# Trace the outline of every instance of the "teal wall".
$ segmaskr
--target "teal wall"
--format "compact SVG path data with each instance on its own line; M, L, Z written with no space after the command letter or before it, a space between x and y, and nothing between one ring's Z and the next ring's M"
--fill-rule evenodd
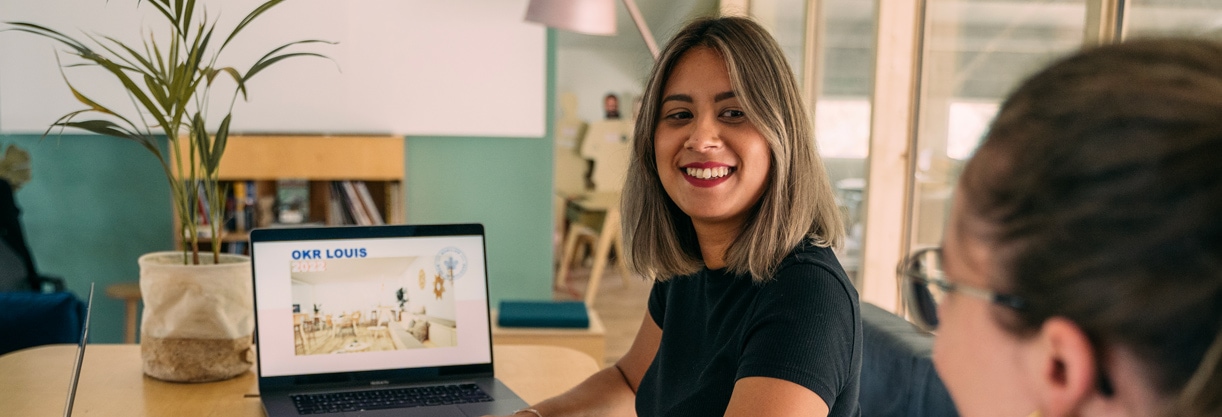
M137 257L148 252L173 249L172 215L168 187L158 162L147 150L132 142L78 133L41 139L39 135L0 135L0 146L14 144L32 153L32 180L15 193L27 239L40 272L63 277L71 291L85 297L91 281L97 284L90 338L93 343L121 343L123 337L124 303L104 295L108 284L138 280ZM489 276L493 305L502 298L545 299L551 296L552 258L552 141L555 53L554 32L547 31L547 137L541 138L407 137L407 201L408 222L419 223L480 222L486 227Z
M554 229L552 209L553 142L552 135L555 81L555 33L549 28L547 52L547 135L543 138L407 137L407 217L411 223L440 223L477 222L485 225L490 292L494 309L500 299L550 299L553 270L552 236Z
M490 292L494 309L500 299L545 299L551 297L552 224L551 203L552 149L550 140L539 138L489 138L409 137L407 145L408 204L407 215L410 223L482 223L485 227Z
M137 257L148 252L173 249L172 216L168 186L162 170L151 153L135 143L107 137L73 134L40 139L40 135L0 135L0 146L16 145L30 152L32 179L15 193L16 203L22 211L22 221L27 241L40 273L64 278L69 289L83 298L87 297L90 282L96 283L90 335L91 341L101 343L122 343L125 310L122 301L106 297L106 285L138 279Z

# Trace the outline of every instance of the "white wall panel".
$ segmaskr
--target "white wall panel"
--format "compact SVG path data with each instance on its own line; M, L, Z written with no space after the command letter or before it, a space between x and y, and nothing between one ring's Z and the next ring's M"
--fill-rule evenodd
M249 102L236 103L233 130L247 132L338 134L351 133L390 133L410 135L541 137L545 134L546 38L543 26L522 22L527 0L363 0L359 1L291 0L273 9L249 27L226 50L218 64L245 69L262 54L290 40L322 39L340 42L335 45L310 45L299 49L326 53L335 63L307 57L284 61L251 81ZM60 115L81 108L70 96L56 67L54 51L64 49L48 41L24 33L2 32L0 36L0 133L41 132ZM85 31L109 35L138 45L141 30L165 31L159 18L147 3L135 9L135 0L46 0L0 2L0 21L32 21L75 36ZM74 84L87 94L114 107L131 108L128 99L97 68L76 68L65 71ZM204 0L209 16L219 16L218 33L227 33L259 0ZM223 111L231 85L215 90L210 109ZM66 63L73 57L60 53ZM223 116L211 116L215 123Z

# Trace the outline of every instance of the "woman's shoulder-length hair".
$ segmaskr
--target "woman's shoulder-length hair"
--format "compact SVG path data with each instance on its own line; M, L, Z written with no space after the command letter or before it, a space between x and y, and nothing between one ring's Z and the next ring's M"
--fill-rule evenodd
M761 26L745 17L702 18L688 24L666 45L646 86L634 132L634 143L621 203L626 257L632 271L657 280L696 273L704 265L691 219L677 207L664 190L658 176L654 135L659 119L660 101L669 75L682 55L693 48L705 47L717 52L727 65L732 87L749 120L768 142L772 160L765 191L744 224L739 236L728 248L724 258L729 271L736 274L750 274L755 281L767 281L784 257L806 239L819 246L839 247L843 239L844 227L826 171L816 151L812 121L792 71L776 41Z

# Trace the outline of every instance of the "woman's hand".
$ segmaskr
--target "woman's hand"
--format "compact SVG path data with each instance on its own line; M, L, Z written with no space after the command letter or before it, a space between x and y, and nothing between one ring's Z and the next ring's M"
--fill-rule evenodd
M526 411L520 411L512 417L537 417L618 416L635 417L635 394L646 371L656 355L661 338L662 332L647 311L643 322L633 343L628 352L613 366L601 370L565 393L532 406L537 414Z

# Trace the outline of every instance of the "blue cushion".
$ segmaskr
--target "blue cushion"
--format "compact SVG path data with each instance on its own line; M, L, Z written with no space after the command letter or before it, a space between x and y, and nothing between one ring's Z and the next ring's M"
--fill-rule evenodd
M498 316L498 326L505 327L550 327L573 328L589 328L589 319L585 303L578 301L515 301L503 300L500 305Z
M79 343L86 312L86 304L69 292L43 293L28 291L16 291L14 292L0 292L0 336L0 354L35 346L64 343Z

